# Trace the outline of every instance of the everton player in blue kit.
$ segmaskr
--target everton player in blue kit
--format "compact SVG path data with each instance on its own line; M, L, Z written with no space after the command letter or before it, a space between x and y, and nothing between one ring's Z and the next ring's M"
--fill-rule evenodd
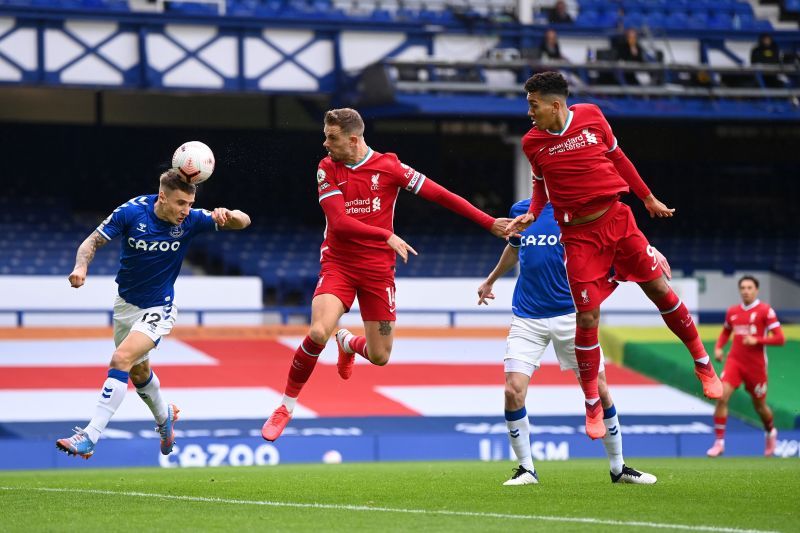
M167 455L172 451L174 440L173 426L178 417L179 410L173 404L167 405L161 396L158 376L150 369L149 354L158 344L162 337L169 334L177 318L177 310L174 300L174 285L190 242L200 233L218 230L240 230L250 225L250 217L241 211L218 208L212 212L192 208L197 187L184 181L175 169L161 174L158 194L135 197L114 210L78 248L75 267L69 277L71 287L80 288L85 282L89 265L98 249L117 237L121 238L120 268L116 280L119 287L114 307L113 324L116 349L112 356L109 370L98 399L94 416L85 428L75 428L74 436L57 440L57 447L67 453L88 459L94 452L96 443L125 396L130 378L142 399L153 413L161 440L161 453Z
M530 427L525 405L528 386L533 373L539 368L544 350L552 342L561 369L578 373L578 365L575 353L575 335L576 313L567 279L559 228L554 219L552 205L547 203L543 213L518 237L511 237L496 267L478 289L479 304L486 304L495 297L492 291L494 282L520 262L520 271L513 294L512 307L513 316L508 337L504 364L506 380L505 387L505 413L510 443L520 465L503 485L523 485L539 483L531 456ZM622 439L615 408L606 383L603 361L601 354L599 377L599 391L607 430L603 442L610 462L612 482L644 484L656 483L655 476L635 470L625 465L622 453ZM510 217L514 218L529 211L530 198L517 203L512 207Z

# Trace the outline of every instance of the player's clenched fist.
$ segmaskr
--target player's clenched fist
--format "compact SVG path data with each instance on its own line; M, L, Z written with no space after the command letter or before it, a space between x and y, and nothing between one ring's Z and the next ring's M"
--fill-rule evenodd
M75 268L68 278L72 288L78 288L82 286L85 282L87 272L85 268Z
M226 225L232 218L232 212L226 208L222 207L217 207L212 213L212 218L217 225L221 227Z

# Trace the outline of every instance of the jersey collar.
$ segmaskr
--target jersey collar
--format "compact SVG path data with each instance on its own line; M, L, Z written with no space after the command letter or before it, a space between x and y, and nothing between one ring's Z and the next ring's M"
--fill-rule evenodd
M760 299L756 299L749 305L745 306L744 304L740 304L741 308L745 311L748 311L754 308L760 304Z
M349 165L345 164L345 166L352 170L356 169L361 166L368 161L373 154L374 153L370 146L369 148L368 146L368 150L363 159L357 163L353 165Z
M562 136L566 132L570 125L573 118L574 114L572 110L568 110L568 116L563 128L559 132L555 132L548 130L544 130L549 134L557 136Z

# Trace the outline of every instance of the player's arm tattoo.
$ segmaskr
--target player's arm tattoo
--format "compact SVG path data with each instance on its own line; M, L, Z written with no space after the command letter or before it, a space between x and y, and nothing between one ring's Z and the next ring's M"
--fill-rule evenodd
M379 331L380 335L384 336L388 336L391 335L392 331L391 321L379 321Z
M93 259L97 250L108 243L108 241L96 231L87 237L79 247L76 256L75 268L83 267L88 269L88 266Z

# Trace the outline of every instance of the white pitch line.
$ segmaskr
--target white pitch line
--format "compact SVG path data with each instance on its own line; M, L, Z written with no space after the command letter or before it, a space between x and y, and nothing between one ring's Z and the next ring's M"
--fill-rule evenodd
M589 518L510 514L439 510L413 509L310 503L285 502L231 499L165 494L87 489L32 487L16 487L0 486L0 490L17 491L60 492L161 499L165 500L263 506L354 511L379 512L429 515L530 520L617 526L646 527L657 529L671 529L693 531L705 531L719 533L779 533L775 531L733 528L710 526L675 524L638 521L624 521Z

